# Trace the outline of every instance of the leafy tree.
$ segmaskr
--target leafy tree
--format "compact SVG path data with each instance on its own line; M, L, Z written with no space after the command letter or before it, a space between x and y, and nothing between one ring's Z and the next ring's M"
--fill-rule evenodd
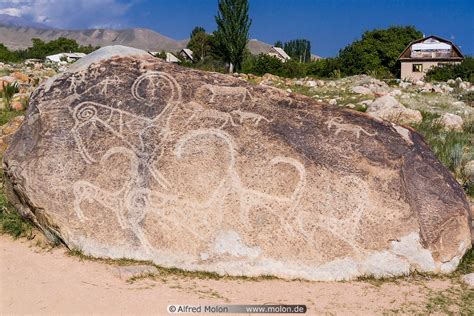
M466 57L462 63L458 64L451 64L443 65L429 69L426 75L426 80L439 81L445 81L459 77L465 81L469 81L474 84L474 57Z
M0 61L4 61L11 62L17 61L19 59L17 55L14 53L10 51L9 51L7 47L0 43Z
M217 31L213 34L215 36L224 61L229 63L229 72L232 73L234 69L240 69L244 56L244 54L248 40L248 36L251 23L251 20L248 15L249 7L248 0L219 0L218 5L219 12L215 18L217 25Z
M66 52L82 52L87 54L99 48L97 47L93 47L90 45L86 46L82 46L78 44L75 40L62 37L58 38L49 42L45 42L40 39L36 38L32 38L32 46L24 50L21 50L14 52L18 59L22 60L31 58L42 59L49 55Z
M352 75L372 72L379 73L390 73L394 75L398 75L400 70L399 64L397 60L399 56L409 43L420 38L424 35L412 26L400 27L402 26L394 26L387 29L378 29L365 32L360 40L355 41L340 51L339 56L341 67L345 75Z
M204 28L200 26L196 26L192 31L190 35L191 40L197 33L201 33L201 32L205 33L205 29Z
M278 47L283 48L284 47L282 41L279 40L274 43L274 47Z
M321 78L325 78L334 77L338 72L340 73L341 66L338 58L324 58L326 59L321 59L307 64L307 75L309 75Z
M212 48L212 36L206 33L204 28L198 26L193 29L190 40L187 45L187 48L191 49L196 62L205 58L209 53Z
M311 60L311 46L310 41L303 39L296 39L285 43L283 47L285 52L293 59L294 59L300 62L310 62Z

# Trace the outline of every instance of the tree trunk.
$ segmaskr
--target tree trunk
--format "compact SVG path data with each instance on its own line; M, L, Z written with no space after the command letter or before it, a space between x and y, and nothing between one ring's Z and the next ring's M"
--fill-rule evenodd
M234 66L233 63L229 63L229 73L232 74L234 70Z

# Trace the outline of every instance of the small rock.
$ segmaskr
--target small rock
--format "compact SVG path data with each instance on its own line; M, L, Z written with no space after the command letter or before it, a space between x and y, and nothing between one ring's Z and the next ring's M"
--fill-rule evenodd
M330 81L329 83L328 81L328 86L331 87L336 87L336 83L334 81Z
M425 84L425 82L421 80L419 80L415 82L415 85L418 86L424 86Z
M413 84L410 82L401 81L399 84L399 87L403 89L405 89L411 86Z
M307 87L315 87L317 86L317 82L313 80L308 80L310 81L306 81L305 84Z
M397 89L393 90L389 93L389 95L394 96L398 96L402 94L401 90Z
M455 79L455 81L458 85L459 83L463 82L462 78L458 77Z
M352 88L352 90L354 93L361 94L370 94L372 93L371 89L368 88L363 86L356 86Z
M355 104L351 103L346 104L346 108L347 107L352 109L356 107Z
M329 101L329 105L336 105L337 104L337 100L335 99L330 99Z
M469 288L474 288L474 273L470 273L466 275L465 274L462 278L462 280L468 287Z
M292 93L292 89L289 88L285 90L287 91L285 92Z
M465 175L468 179L469 181L474 183L474 160L470 160L472 161L467 162L463 169L464 176Z
M450 78L447 82L448 85L454 85L456 83L455 80L451 79Z
M460 82L462 83L459 83L459 88L465 90L469 89L469 87L468 83L464 82Z
M404 106L400 103L392 96L387 95L377 99L368 106L367 112L374 116L384 119L397 124L403 124L418 123L422 121L422 116L420 112L416 110L409 109Z
M439 123L444 126L445 129L450 130L462 131L464 122L463 121L462 117L458 115L450 113L445 113L436 121Z
M465 102L461 101L456 101L452 103L452 105L458 107L462 107L466 106Z

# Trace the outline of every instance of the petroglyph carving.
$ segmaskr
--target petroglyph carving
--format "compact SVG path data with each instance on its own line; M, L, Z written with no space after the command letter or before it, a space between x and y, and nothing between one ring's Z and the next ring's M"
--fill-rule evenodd
M263 120L267 122L271 122L271 120L269 120L265 117L261 115L255 113L249 112L244 112L239 109L230 112L239 116L239 120L242 125L245 119L246 120L247 119L253 121L253 123L254 123L256 127L262 119Z
M211 97L209 100L210 103L214 102L216 96L228 97L228 96L241 98L241 102L245 102L247 97L252 101L252 96L246 87L241 87L219 86L219 85L204 84L196 90L196 96L202 95L206 90L210 91Z
M193 119L212 118L223 121L223 124L219 127L221 128L225 127L229 122L233 126L237 126L234 121L232 115L229 113L220 111L213 109L206 109L201 105L196 102L192 101L186 104L193 109L193 113L187 121L188 125Z
M344 123L342 117L334 117L325 122L329 130L334 126L336 129L335 135L337 135L342 131L353 133L356 135L357 139L359 139L362 132L368 136L373 136L377 135L377 132L376 132L372 134L366 131L364 128L350 124Z
M133 97L138 101L145 103L149 106L153 106L158 99L165 99L165 103L176 102L181 102L181 88L174 77L166 73L157 71L151 71L153 72L148 72L138 77L134 82L131 89ZM149 96L144 95L144 92L153 92L158 94ZM149 86L144 87L145 83Z

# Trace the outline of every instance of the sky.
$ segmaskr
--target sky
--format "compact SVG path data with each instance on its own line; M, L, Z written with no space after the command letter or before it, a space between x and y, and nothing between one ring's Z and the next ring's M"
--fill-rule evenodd
M310 39L313 53L325 57L336 56L339 50L360 37L364 31L396 25L413 25L426 35L436 35L453 41L465 55L474 55L474 0L249 0L252 23L249 37L272 44L278 40L286 41L298 38ZM14 15L31 21L43 23L52 27L72 29L97 28L130 28L134 27L149 28L174 39L187 39L194 26L202 26L209 32L216 30L214 17L217 11L217 0L34 0L0 0L0 14Z

